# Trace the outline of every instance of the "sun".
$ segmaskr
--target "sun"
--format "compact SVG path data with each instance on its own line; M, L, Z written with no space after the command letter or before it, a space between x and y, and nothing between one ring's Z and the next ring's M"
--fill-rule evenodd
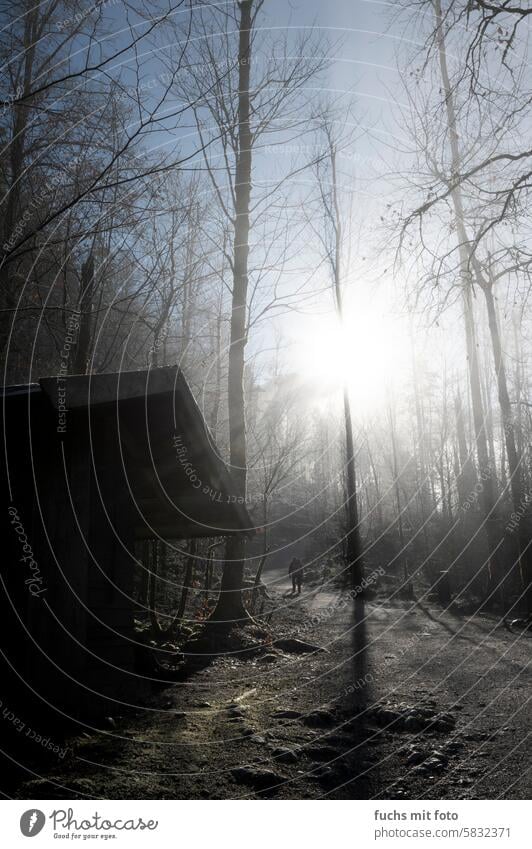
M293 368L315 389L316 398L323 399L323 395L332 395L342 392L344 385L348 387L354 415L370 412L387 404L391 393L396 394L403 384L411 362L411 341L407 323L387 310L385 305L373 303L347 305L342 323L333 311L305 318L293 332L293 340L290 348Z

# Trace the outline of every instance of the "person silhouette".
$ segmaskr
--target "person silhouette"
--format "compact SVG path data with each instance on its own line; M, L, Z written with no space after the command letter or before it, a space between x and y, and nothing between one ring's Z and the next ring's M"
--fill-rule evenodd
M292 593L295 594L297 589L298 594L300 594L304 575L304 567L302 562L299 558L295 557L290 562L288 571L292 581Z

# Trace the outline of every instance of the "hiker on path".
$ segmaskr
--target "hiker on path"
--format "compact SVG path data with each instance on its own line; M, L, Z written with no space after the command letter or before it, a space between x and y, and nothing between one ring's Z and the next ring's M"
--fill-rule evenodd
M292 581L292 593L296 594L296 588L299 595L301 592L301 588L304 576L304 567L302 561L295 556L290 563L288 571Z

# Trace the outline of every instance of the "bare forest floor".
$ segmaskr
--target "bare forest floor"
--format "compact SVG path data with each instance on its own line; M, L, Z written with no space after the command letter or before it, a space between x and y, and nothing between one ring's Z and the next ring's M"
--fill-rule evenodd
M68 754L44 768L39 766L9 793L19 798L130 798L177 799L274 798L404 798L408 799L531 798L530 761L527 744L531 726L527 687L531 638L510 632L492 615L469 617L444 612L432 603L419 604L376 597L366 603L367 626L365 663L355 671L352 659L352 608L336 590L306 591L292 598L284 576L271 572L267 577L276 606L271 622L274 637L299 638L327 649L307 654L269 647L259 653L238 651L218 658L183 681L160 689L145 706L126 715L108 718L103 730L90 729L69 741Z

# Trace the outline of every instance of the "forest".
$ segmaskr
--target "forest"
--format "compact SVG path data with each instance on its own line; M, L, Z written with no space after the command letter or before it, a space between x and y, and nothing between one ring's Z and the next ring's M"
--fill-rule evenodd
M532 625L532 403L530 393L532 246L529 215L532 186L530 31L532 8L512 0L400 0L394 4L271 0L51 0L3 2L0 36L0 331L4 424L10 398L51 377L57 384L52 442L77 432L76 392L105 393L102 375L146 374L146 386L174 370L186 381L174 395L203 425L159 427L167 465L179 471L187 506L200 492L209 506L195 531L158 530L159 513L142 490L153 532L127 536L135 673L151 683L149 694L111 700L89 723L77 704L68 721L55 717L46 733L61 755L32 744L13 755L15 718L30 724L18 706L2 725L2 751L18 764L1 793L19 798L186 798L527 798L527 652ZM38 551L42 542L10 490L7 534ZM4 461L10 480L45 447L20 448L4 431ZM118 510L111 480L102 490L98 522ZM116 554L101 539L91 557L103 570ZM45 520L43 533L68 551L67 532ZM222 508L235 517L240 532L227 533ZM73 491L80 481L74 460L67 476ZM222 486L215 461L231 476Z

